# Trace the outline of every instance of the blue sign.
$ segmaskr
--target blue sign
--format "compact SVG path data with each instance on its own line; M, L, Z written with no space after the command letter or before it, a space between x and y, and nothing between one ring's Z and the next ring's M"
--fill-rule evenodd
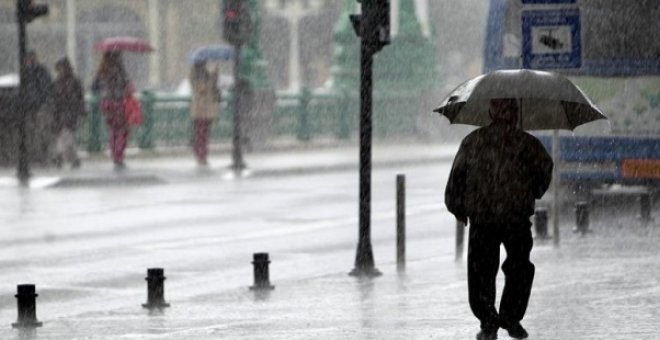
M531 69L562 69L581 68L582 60L580 30L580 14L578 9L560 9L558 10L526 10L522 12L522 51L523 67Z
M572 3L576 3L576 0L522 0L523 5L524 4L561 4Z

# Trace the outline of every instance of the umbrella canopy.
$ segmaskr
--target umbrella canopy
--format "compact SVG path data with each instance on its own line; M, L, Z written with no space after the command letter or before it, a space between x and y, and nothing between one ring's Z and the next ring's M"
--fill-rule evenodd
M519 101L520 111L519 123L522 129L529 130L541 130L564 129L571 130L580 125L596 120L607 118L590 101L578 87L563 76L550 72L521 69L517 70L501 70L478 76L460 85L448 95L434 112L438 112L448 118L451 123L484 126L490 124L491 120L488 112L491 99L515 99Z
M227 45L219 44L217 45L205 46L197 49L188 55L188 61L192 63L212 61L224 61L232 59L234 56L234 48Z
M134 37L126 36L119 36L107 38L94 45L94 50L104 52L110 52L114 51L123 52L125 51L128 52L147 53L153 51L154 49L148 42L142 39Z

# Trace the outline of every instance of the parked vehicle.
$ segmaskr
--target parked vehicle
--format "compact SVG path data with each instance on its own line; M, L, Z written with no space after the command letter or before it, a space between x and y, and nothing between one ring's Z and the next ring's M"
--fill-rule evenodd
M657 57L660 41L649 42L646 37L655 35L660 26L649 8L650 2L603 3L596 0L564 1L516 0L490 0L490 4L484 48L484 73L499 69L544 68L566 75L583 90L608 118L608 124L597 124L559 135L559 158L556 162L559 172L560 183L573 192L588 194L593 188L610 185L644 185L660 191L660 61ZM538 136L550 152L552 147L552 134L538 132ZM543 62L530 64L530 53ZM624 13L635 13L635 20L627 20ZM563 58L576 58L576 63L566 62ZM549 62L549 67L535 67ZM538 26L534 26L534 20L538 20ZM561 31L570 32L562 36Z

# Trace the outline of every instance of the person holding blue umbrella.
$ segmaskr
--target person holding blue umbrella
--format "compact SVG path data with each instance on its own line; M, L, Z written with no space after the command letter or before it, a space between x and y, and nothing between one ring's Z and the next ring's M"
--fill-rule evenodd
M207 166L208 145L212 124L219 111L221 98L221 93L218 87L218 65L216 64L213 70L209 72L206 60L198 60L193 64L190 75L190 79L192 90L192 102L190 112L193 124L193 149L198 165L203 166Z
M226 61L234 59L234 48L230 46L222 44L215 44L217 45L212 45L201 47L195 50L188 54L188 61L193 64L198 62L221 61Z

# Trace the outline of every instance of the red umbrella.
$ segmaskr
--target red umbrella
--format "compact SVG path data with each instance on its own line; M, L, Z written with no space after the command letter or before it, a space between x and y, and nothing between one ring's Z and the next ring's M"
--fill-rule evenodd
M96 51L108 52L113 51L122 51L143 53L147 53L153 51L154 49L148 42L142 39L134 37L126 36L119 36L107 38L98 43L93 46Z

